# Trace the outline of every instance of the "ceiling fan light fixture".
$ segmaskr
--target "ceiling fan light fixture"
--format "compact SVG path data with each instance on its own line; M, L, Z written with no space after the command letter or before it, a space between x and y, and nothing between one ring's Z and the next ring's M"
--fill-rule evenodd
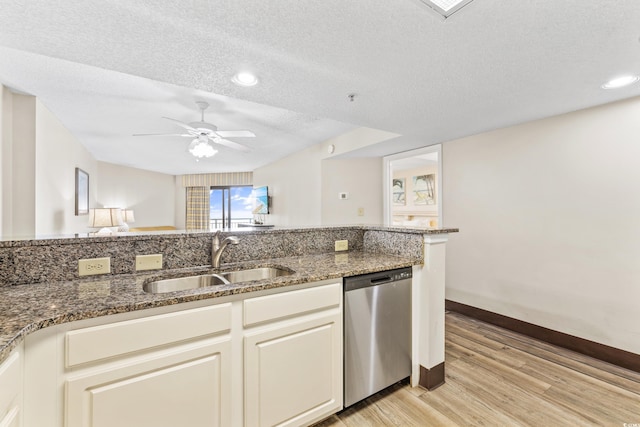
M624 87L640 81L640 76L636 75L624 75L626 76L621 76L610 80L601 86L604 89L615 89Z
M232 77L232 82L239 86L248 87L255 86L258 82L257 78L254 74L247 72L240 72L236 74Z
M195 138L190 144L188 149L190 153L194 156L198 158L208 158L214 156L218 151L213 148L207 141L203 141L199 138Z

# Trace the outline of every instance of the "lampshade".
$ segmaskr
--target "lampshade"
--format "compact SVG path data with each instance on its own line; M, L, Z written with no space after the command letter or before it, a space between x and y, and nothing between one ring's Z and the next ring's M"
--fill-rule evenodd
M89 210L89 227L96 228L105 227L98 231L99 234L112 233L112 230L106 227L115 227L123 224L122 209L118 208L93 208Z
M127 209L123 211L124 215L124 217L123 219L125 223L131 223L135 222L134 211L131 209Z
M118 227L117 231L120 232L128 232L130 229L128 223L132 223L135 222L134 213L135 212L131 209L125 209L127 210L122 210L123 218L123 223Z

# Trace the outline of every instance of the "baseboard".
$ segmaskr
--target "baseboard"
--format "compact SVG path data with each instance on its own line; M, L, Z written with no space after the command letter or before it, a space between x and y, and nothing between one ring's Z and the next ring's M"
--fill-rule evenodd
M454 312L500 327L561 347L634 371L640 372L640 355L567 334L482 309L453 301L445 299L445 309Z
M445 384L445 362L443 362L429 369L426 368L420 365L420 370L419 385L429 390L433 390L441 385Z

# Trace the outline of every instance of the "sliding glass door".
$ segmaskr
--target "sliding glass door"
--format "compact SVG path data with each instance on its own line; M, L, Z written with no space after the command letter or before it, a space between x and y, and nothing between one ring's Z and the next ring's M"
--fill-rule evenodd
M250 223L252 219L253 200L252 199L252 186L215 186L210 189L210 230L237 228L239 223Z

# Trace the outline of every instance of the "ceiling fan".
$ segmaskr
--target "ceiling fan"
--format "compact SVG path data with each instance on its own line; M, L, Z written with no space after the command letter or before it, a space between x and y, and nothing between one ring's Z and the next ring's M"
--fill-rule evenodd
M204 121L204 112L209 106L208 102L200 101L195 102L201 111L201 120L196 122L186 123L172 118L164 117L162 118L174 122L186 130L186 133L178 134L134 134L134 136L176 136L193 138L188 148L190 153L198 158L206 157L210 157L216 154L217 152L210 143L219 144L234 149L245 152L250 152L252 148L223 138L252 137L256 137L253 132L246 130L228 131L230 130L220 130L214 125Z

